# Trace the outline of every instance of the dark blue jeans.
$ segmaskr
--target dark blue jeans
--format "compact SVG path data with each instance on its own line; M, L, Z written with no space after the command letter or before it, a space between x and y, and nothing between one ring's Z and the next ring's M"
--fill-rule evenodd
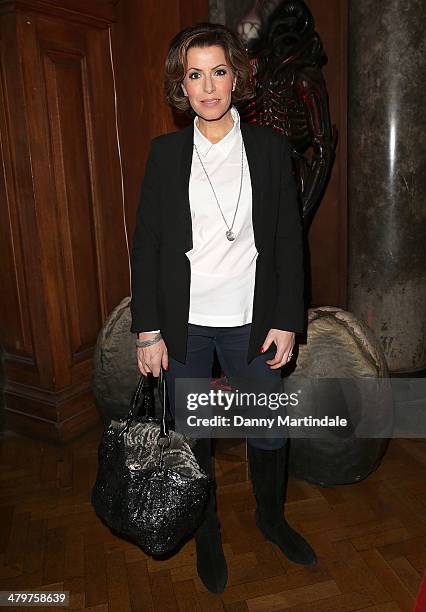
M276 391L281 379L281 369L271 369L265 361L275 356L276 348L274 342L265 353L261 353L248 364L247 355L251 324L233 327L219 327L203 326L192 324L188 324L188 338L186 363L182 364L169 356L169 368L165 375L170 407L173 416L175 412L175 378L210 378L212 374L214 351L216 349L219 361L225 375L230 379L235 376L259 381L262 392ZM282 448L286 442L286 437L274 438L264 437L260 438L248 437L247 442L254 447L266 450Z

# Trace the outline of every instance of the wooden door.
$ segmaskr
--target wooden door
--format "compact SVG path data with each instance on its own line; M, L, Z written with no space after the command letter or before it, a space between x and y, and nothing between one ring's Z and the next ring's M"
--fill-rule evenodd
M0 2L1 62L2 78L0 127L4 173L0 178L2 231L0 273L2 291L1 310L1 342L3 349L7 424L9 428L57 440L65 440L79 433L98 420L90 389L91 360L98 333L106 316L128 292L127 253L124 232L116 230L124 224L119 161L115 124L114 90L110 54L110 26L113 20L112 6L106 2L23 2L18 3Z

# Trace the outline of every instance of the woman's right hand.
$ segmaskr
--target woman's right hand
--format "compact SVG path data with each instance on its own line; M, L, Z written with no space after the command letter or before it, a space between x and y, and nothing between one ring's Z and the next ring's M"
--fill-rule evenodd
M137 347L137 356L138 366L141 373L146 376L148 373L152 373L154 377L159 377L160 373L160 364L166 371L168 368L168 354L166 345L163 339L160 340L152 345L143 348ZM141 341L152 339L157 333L145 332L141 332L138 336Z

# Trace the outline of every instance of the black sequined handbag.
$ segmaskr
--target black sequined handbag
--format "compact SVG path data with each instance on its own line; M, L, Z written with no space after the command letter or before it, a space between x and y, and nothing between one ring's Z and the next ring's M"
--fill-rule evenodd
M113 420L105 430L98 451L98 472L91 496L91 502L97 514L116 535L133 541L148 554L161 555L172 552L181 542L193 534L201 523L212 480L199 466L191 447L196 442L170 428L166 420L166 401L167 394L164 373L161 366L158 389L163 408L161 420L147 414L150 402L141 400L141 395L144 391L144 375L141 376L131 401L130 409L126 418L119 421ZM138 405L142 405L142 415L135 416Z

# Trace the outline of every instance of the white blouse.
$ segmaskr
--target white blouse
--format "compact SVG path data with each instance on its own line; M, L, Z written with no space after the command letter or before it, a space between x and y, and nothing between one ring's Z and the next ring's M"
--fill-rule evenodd
M233 242L226 239L227 228L195 148L196 146L214 189L227 224L231 226L237 204L240 182L242 137L238 110L232 105L231 112L234 123L232 128L218 143L211 143L197 127L198 117L194 118L194 146L189 184L189 195L192 223L193 248L185 253L191 264L190 308L188 322L205 326L226 327L243 325L251 322L254 291L257 251L255 246L252 222L252 196L249 169L245 151L243 146L243 179L240 200L232 231L237 236Z

